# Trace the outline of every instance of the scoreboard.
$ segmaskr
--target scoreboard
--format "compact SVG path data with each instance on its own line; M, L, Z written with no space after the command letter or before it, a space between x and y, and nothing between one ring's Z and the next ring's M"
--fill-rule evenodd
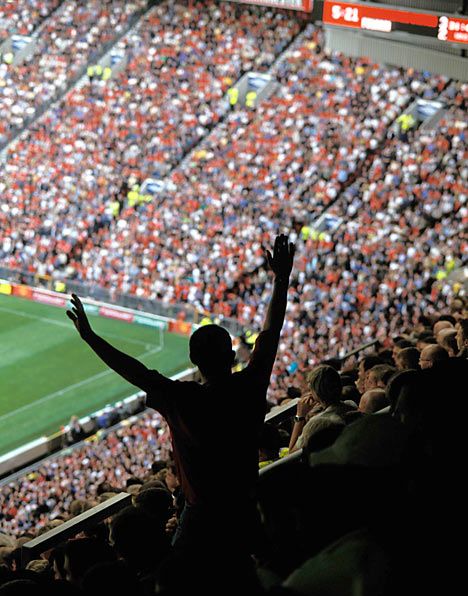
M311 12L313 8L313 0L229 0L236 2L246 4L253 4L272 7L277 8L289 9L307 12Z
M468 44L468 18L454 15L444 15L440 13L410 10L335 0L325 0L322 20L324 24L389 34L396 31L406 32L429 37L451 43Z

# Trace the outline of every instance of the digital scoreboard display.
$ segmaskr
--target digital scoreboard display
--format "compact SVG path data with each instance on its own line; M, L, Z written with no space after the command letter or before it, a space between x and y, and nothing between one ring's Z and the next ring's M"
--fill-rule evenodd
M252 4L271 7L295 10L307 12L311 12L313 8L313 0L229 0L236 2L244 4Z
M401 31L430 37L452 43L468 44L468 18L427 12L406 10L362 4L355 2L345 2L330 0L325 0L322 20L324 24L383 33L391 33L395 31Z

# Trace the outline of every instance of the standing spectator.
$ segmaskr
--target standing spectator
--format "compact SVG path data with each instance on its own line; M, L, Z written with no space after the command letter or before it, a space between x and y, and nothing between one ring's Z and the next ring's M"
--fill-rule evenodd
M174 454L186 503L173 544L183 557L200 557L214 554L213 547L224 557L229 551L249 576L249 556L254 546L254 531L258 523L255 501L256 484L258 476L258 446L266 409L266 393L275 358L287 304L287 293L294 254L294 247L285 235L276 237L273 254L267 251L266 258L275 276L274 289L262 332L259 336L249 364L242 372L232 374L231 369L235 357L228 332L216 325L202 326L190 338L190 358L199 368L205 383L173 381L114 348L92 330L80 300L76 295L72 296L73 311L66 311L81 336L103 361L127 380L139 387L148 394L148 405L160 411L167 421L172 433ZM229 414L231 404L244 396L248 399L247 406L251 414L245 420L240 438L237 423ZM212 451L212 445L223 447ZM212 490L215 479L216 491ZM212 457L207 461L208 452ZM222 516L223 524L218 523Z

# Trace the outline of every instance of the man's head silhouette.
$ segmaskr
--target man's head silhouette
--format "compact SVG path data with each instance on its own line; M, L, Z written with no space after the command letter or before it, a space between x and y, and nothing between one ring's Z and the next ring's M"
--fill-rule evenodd
M232 349L232 344L230 334L223 328L214 324L199 327L191 336L189 345L190 351L190 358L193 364L197 365L204 377L211 377L225 374L230 371L234 361L235 353Z

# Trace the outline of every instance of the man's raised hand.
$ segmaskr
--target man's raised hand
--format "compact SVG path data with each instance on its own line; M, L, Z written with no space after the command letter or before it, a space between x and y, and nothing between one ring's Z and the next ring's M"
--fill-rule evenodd
M72 294L71 302L72 304L72 310L67 310L66 313L67 315L74 324L80 335L84 339L88 338L92 332L91 326L90 325L82 303L76 294Z
M288 240L288 236L281 234L276 237L273 250L273 254L267 250L266 255L267 262L277 278L287 281L292 269L295 250L295 245Z

